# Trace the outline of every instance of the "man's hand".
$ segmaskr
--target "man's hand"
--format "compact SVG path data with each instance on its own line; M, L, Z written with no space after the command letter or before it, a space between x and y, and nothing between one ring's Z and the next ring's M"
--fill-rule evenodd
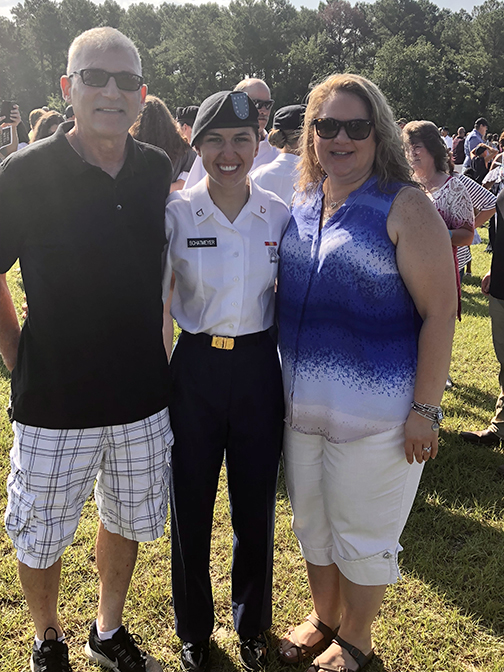
M482 292L485 296L489 296L490 283L491 279L491 275L490 271L482 278L481 287Z

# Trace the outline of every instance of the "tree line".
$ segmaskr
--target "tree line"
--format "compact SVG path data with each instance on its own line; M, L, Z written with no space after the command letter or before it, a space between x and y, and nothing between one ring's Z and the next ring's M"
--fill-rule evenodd
M376 83L386 95L397 117L430 119L454 132L459 124L471 129L477 116L487 116L495 133L504 129L504 2L489 0L472 11L451 12L425 0L378 0L372 4L359 1L353 6L345 0L321 1L318 10L297 9L287 0L232 0L228 7L209 2L201 5L165 3L158 7L141 2L124 9L114 0L98 4L88 0L25 0L12 9L12 19L0 17L0 98L18 102L24 119L32 108L46 104L61 109L63 105L59 92L59 76L66 71L66 53L73 38L88 28L104 25L115 26L131 38L139 48L150 92L162 98L173 112L178 105L198 104L216 90L229 89L246 76L263 77L269 84L277 106L302 102L311 86L330 73L348 71L364 75Z

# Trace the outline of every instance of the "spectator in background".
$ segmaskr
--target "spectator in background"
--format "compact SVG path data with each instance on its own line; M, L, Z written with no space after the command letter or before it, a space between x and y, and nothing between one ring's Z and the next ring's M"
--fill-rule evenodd
M463 169L463 165L465 157L464 147L465 135L465 131L464 127L459 127L457 131L457 136L453 139L452 152L452 156L454 164L454 168L457 173L461 173Z
M449 128L445 126L440 128L441 137L442 137L446 145L449 150L452 150L453 146L453 140L449 133Z
M4 127L11 126L11 142L3 147L0 152L0 161L17 150L19 143L17 131L18 126L21 122L21 118L18 105L15 103L10 112L10 119L7 120L5 117L0 117L0 127Z
M192 129L199 107L192 105L185 107L176 107L176 120L179 125L181 129L182 134L190 145Z
M137 140L162 148L170 158L173 166L171 191L182 189L196 157L196 152L191 148L164 102L155 96L148 95L143 108L134 124L130 129L130 134Z
M407 119L403 118L401 118L397 120L396 123L399 127L402 130L407 123Z
M487 120L481 116L475 121L474 128L467 136L464 143L464 147L465 157L463 165L465 169L470 167L471 159L471 151L476 148L479 144L483 143L483 139L488 130L489 125Z
M47 111L42 108L35 108L30 112L29 116L29 120L30 130L28 134L29 138L29 143L33 136L34 129L38 121L43 114Z
M495 236L491 269L482 279L481 287L484 295L489 297L489 311L491 319L493 343L496 356L500 366L499 376L500 392L495 409L495 414L488 427L482 430L464 431L460 433L461 438L470 443L479 445L498 446L504 438L504 215L504 192L501 192L497 199L497 224ZM504 469L501 465L498 469L500 474L504 476Z
M55 133L59 125L65 121L64 117L56 111L52 110L43 114L38 120L34 129L30 144L49 137Z
M414 178L420 183L440 214L450 232L453 257L456 270L458 297L458 318L461 314L460 265L457 255L457 247L470 245L474 235L474 213L471 199L467 189L460 180L450 174L450 164L447 149L435 125L431 121L422 120L409 123L403 130L403 136L406 147L406 153L414 173Z
M470 166L472 170L472 175L468 175L479 184L482 184L483 180L489 171L489 166L498 151L485 144L481 144L471 151L471 162Z
M276 194L290 207L295 190L295 183L297 178L298 148L306 107L305 105L291 105L279 109L274 116L273 127L268 136L270 144L280 150L280 154L271 162L260 167L251 172L251 176L257 184L263 188Z
M491 166L491 170L496 167L502 165L503 161L504 145L504 130L500 135L498 144L499 146L499 152L495 157L493 161Z

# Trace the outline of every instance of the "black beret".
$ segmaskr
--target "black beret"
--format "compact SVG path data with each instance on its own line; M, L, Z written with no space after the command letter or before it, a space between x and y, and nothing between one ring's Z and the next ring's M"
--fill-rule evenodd
M301 128L303 124L304 115L306 110L306 105L291 105L280 108L275 114L273 121L273 128L281 130L297 130Z
M227 128L250 127L258 128L258 112L253 102L244 91L221 91L208 97L202 102L192 128L191 145L194 145L196 140L209 130L216 128Z
M181 107L176 107L176 120L182 124L186 123L189 125L193 124L197 114L199 107L192 105L193 106Z

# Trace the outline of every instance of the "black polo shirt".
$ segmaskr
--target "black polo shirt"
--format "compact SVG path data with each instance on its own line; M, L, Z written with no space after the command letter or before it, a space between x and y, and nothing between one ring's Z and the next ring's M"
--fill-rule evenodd
M10 156L0 167L0 273L5 273L19 257L29 309L28 317L23 327L16 366L12 375L12 399L13 419L32 426L61 429L104 426L135 422L166 407L168 366L162 340L162 254L166 242L164 230L164 208L171 181L171 163L164 152L128 137L126 162L115 179L100 169L85 162L72 148L64 136L74 123L69 122L60 126L55 135Z

